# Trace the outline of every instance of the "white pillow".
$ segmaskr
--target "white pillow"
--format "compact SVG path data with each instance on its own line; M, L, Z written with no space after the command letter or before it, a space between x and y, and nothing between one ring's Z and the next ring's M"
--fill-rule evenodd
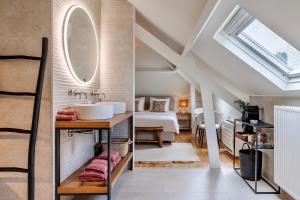
M134 100L139 101L138 108L137 107L137 112L143 112L144 111L145 101L145 97L139 97L141 98L137 98Z
M166 101L165 108L165 112L169 112L169 110L170 98L165 98L163 99L151 97L150 100L150 111L152 111L153 107L153 101Z

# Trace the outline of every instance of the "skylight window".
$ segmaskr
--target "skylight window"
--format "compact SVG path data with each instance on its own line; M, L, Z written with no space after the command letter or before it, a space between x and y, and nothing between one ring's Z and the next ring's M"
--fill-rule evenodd
M262 50L265 53L270 55L274 58L278 60L283 66L278 67L285 67L281 69L288 72L288 73L292 73L295 69L300 69L300 52L271 30L259 21L255 19L241 32L238 35L239 38L250 45L258 50Z
M288 80L296 77L300 77L300 51L298 50L274 32L261 22L250 15L243 9L239 8L238 10L224 27L223 31L227 37L237 45L241 46L254 54L269 64L268 69L273 68L274 73L277 73L281 78L284 77Z

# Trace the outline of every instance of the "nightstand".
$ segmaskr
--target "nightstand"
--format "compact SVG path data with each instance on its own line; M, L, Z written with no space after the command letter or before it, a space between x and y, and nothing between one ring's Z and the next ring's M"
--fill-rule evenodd
M180 130L185 131L190 131L191 129L191 113L177 113L177 116Z

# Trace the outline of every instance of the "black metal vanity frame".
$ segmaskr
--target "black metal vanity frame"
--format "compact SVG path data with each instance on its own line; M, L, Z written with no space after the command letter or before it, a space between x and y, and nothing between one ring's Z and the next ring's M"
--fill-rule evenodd
M28 158L28 168L12 167L0 167L0 172L14 172L27 173L28 177L27 182L28 182L27 191L27 196L28 200L34 200L35 182L35 152L36 142L38 130L40 109L41 103L43 85L45 72L46 68L46 64L48 49L48 38L42 38L42 48L41 57L30 56L22 55L10 55L0 56L0 60L29 60L40 61L39 69L36 87L35 93L31 92L18 92L4 91L0 91L0 95L13 96L19 97L23 96L27 96L34 97L34 103L32 119L31 128L30 130L27 130L15 128L0 128L0 132L6 132L24 134L30 135L29 141Z
M265 122L259 121L259 123L255 124L245 122L240 119L235 119L234 122L234 126L233 145L233 158L234 156L233 163L233 167L234 171L238 174L251 189L255 194L280 194L280 187L276 188L268 181L263 177L261 177L261 180L268 184L273 191L274 192L259 192L258 189L257 171L258 167L257 168L258 158L258 150L261 149L274 149L274 146L270 146L260 145L259 146L257 142L255 144L248 142L244 142L253 147L254 148L255 154L255 175L254 188L252 187L246 179L242 177L239 171L240 169L235 166L236 157L235 156L236 149L235 148L236 127L236 123L239 122L241 123L252 127L255 128L255 133L256 141L257 141L258 141L258 137L260 129L263 129L274 128L273 124L270 124Z
M114 126L109 128L95 128L91 127L87 128L77 127L59 128L55 128L55 200L60 200L60 196L66 196L87 195L107 195L107 199L110 200L112 199L112 174L113 172L111 171L112 167L111 162L111 153L112 149L111 148L113 127L117 125L123 122L124 120L112 125ZM60 178L61 180L60 173L60 144L61 130L67 130L70 129L74 129L74 130L78 129L82 130L83 129L87 129L92 130L90 129L98 130L99 142L98 144L100 144L102 139L102 135L104 131L107 132L108 150L108 163L108 178L106 182L107 192L105 193L99 193L97 192L93 193L89 193L83 192L82 194L78 193L75 194L71 192L72 193L66 193L60 194L58 190L58 187L59 189L61 183ZM128 124L128 136L132 142L133 141L134 139L133 120L133 116L131 113L131 116L127 118ZM132 155L128 164L128 168L129 170L133 170L134 165L133 161L133 157ZM129 152L133 153L134 147L134 142L133 142L129 145Z

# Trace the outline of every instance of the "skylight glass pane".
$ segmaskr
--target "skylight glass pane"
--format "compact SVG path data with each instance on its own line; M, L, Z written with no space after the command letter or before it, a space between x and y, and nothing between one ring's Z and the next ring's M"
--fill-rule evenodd
M283 39L267 27L257 20L254 20L251 24L246 27L238 36L240 38L241 34L245 36L251 40L255 43L267 53L272 55L272 56L276 58L289 69L290 72L296 69L300 69L300 52L295 48L289 44Z

